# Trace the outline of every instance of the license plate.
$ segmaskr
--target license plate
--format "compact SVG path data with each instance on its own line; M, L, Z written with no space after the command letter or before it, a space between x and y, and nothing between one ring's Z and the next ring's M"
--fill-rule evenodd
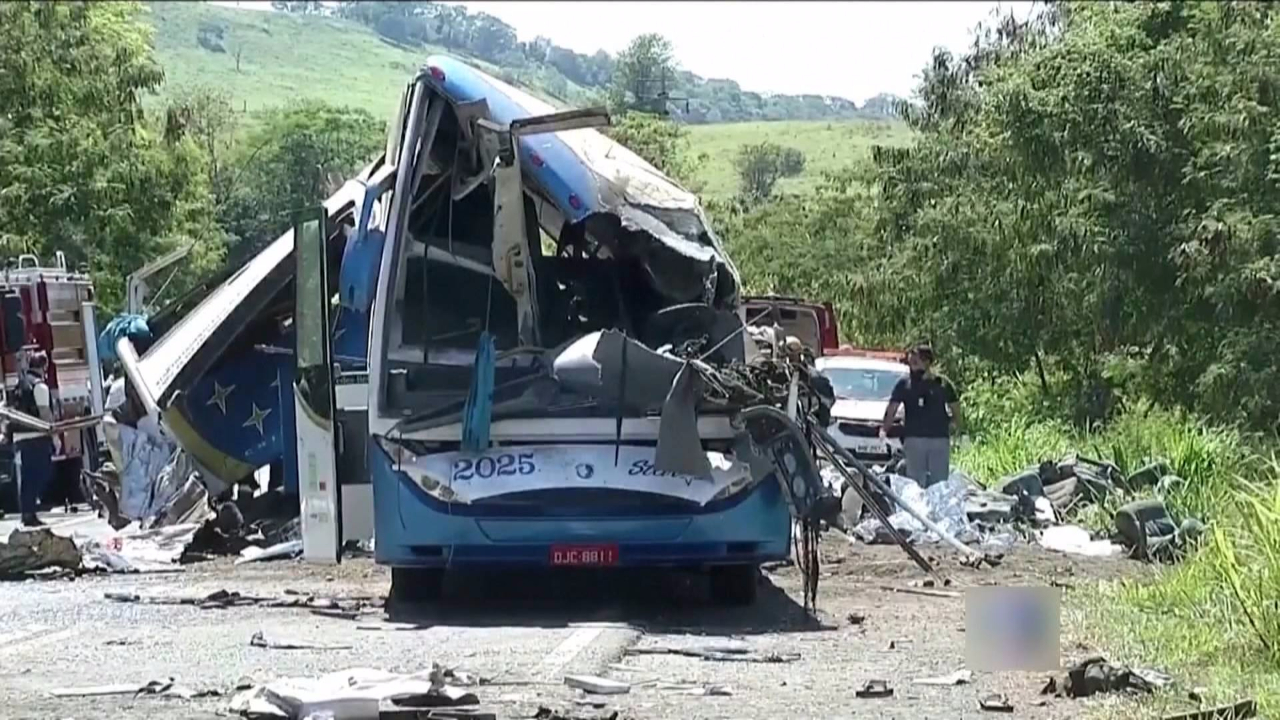
M873 454L889 454L889 447L887 442L867 441L865 442L855 442L851 443L853 452L857 452Z
M564 545L552 547L550 553L550 563L554 566L607 566L617 564L618 550L616 545Z

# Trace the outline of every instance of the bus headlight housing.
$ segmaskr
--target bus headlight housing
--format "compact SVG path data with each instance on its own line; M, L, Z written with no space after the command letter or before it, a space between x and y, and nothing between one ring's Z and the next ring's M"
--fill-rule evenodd
M387 454L395 470L404 474L430 496L443 502L451 503L466 502L445 482L422 469L418 463L419 455L404 444L382 436L375 436L378 447Z

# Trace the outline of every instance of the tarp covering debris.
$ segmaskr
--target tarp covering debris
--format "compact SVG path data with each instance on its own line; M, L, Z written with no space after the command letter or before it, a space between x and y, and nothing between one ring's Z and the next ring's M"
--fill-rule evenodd
M979 539L978 535L969 523L965 508L966 495L976 486L969 478L959 471L953 471L946 481L935 484L924 490L913 480L903 476L892 474L886 476L892 491L918 512L926 516L941 528L961 542L973 542ZM907 512L901 509L889 516L891 525L914 543L925 542L941 542L940 538ZM867 543L891 541L884 537L881 522L872 516L852 528L852 533Z

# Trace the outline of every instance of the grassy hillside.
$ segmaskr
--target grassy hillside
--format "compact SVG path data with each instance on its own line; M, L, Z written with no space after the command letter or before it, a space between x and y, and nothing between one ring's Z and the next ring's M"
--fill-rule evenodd
M157 56L166 71L166 82L159 95L146 100L153 107L184 88L205 85L223 89L231 95L236 108L249 113L296 99L308 98L363 107L384 119L394 112L405 83L432 53L450 53L560 106L584 106L592 100L591 90L568 83L557 73L554 82L540 76L549 69L507 69L439 47L410 49L396 45L364 26L344 19L249 11L192 2L158 2L149 4ZM727 197L737 192L738 182L732 161L740 145L768 140L803 151L808 161L803 175L779 181L776 192L800 192L819 183L823 172L844 167L867 154L872 143L903 144L909 138L903 124L883 120L854 120L846 121L783 121L689 126L693 152L709 155L698 176L708 197ZM224 52L213 51L197 42L201 32L217 32L216 43ZM549 85L559 89L554 95L546 90Z
M708 159L698 170L697 179L704 184L702 194L709 197L727 197L737 192L739 181L732 162L740 145L768 141L801 150L806 156L806 168L800 176L779 181L774 192L786 193L801 192L812 188L821 181L824 172L839 170L868 155L872 146L877 144L899 146L909 142L911 136L905 125L899 122L865 120L841 122L805 121L783 121L689 126L693 153L707 153Z
M450 52L438 47L406 49L392 44L360 24L345 20L271 12L255 12L191 2L160 2L147 5L156 31L154 39L157 57L167 75L160 97L148 100L151 105L187 86L206 85L222 88L231 94L237 108L250 112L298 98L309 98L364 107L379 117L389 117L396 107L405 84L430 54ZM202 28L220 28L222 53L202 47L197 40ZM463 58L493 74L502 74L502 69L474 58ZM535 86L529 87L548 100L557 101ZM236 52L240 53L239 72L236 68Z

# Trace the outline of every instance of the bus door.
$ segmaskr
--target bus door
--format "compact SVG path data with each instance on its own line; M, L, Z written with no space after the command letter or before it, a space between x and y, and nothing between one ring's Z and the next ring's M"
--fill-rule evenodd
M326 211L319 208L294 219L293 231L296 264L294 325L296 342L294 395L303 557L307 562L334 564L339 562L341 551L341 500L336 468L335 419L335 397L329 315Z

